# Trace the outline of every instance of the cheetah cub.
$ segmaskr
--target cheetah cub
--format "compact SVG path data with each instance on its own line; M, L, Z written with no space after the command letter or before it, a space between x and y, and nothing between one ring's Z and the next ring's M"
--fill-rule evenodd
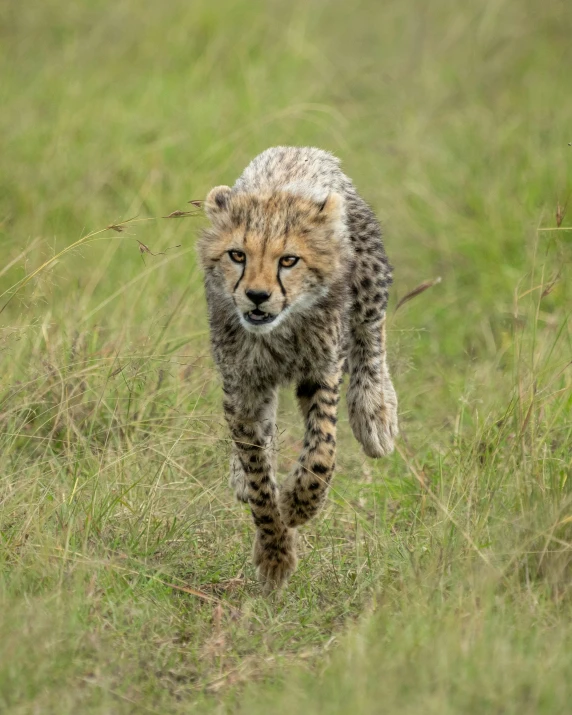
M344 370L350 373L347 400L351 429L369 457L380 457L392 451L398 430L396 394L386 364L385 315L391 273L375 214L360 196L334 156L316 148L277 147L266 150L252 161L232 188L222 185L212 189L203 205L212 225L203 232L198 249L203 268L214 358L222 377L225 415L233 441L229 478L239 500L249 503L255 525L254 562L266 592L281 586L296 568L296 528L317 514L324 502L335 465L337 407ZM279 488L275 476L277 387L294 382L305 429L303 448L295 467Z

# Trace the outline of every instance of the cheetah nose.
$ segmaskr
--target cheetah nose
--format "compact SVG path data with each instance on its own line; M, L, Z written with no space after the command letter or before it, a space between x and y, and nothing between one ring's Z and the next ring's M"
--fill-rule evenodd
M257 306L258 306L270 298L270 293L264 291L252 290L246 290L246 296Z

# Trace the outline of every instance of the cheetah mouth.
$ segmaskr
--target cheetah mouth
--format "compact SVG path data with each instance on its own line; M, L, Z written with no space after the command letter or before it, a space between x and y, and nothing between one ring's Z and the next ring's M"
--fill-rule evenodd
M254 309L254 310L247 312L244 316L247 322L253 325L265 325L270 323L275 320L276 316L262 311L258 309Z

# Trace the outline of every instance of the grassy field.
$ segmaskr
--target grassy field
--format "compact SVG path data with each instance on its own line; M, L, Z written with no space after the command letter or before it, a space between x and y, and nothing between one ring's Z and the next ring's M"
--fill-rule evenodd
M572 287L572 221L564 209L572 188L572 5L554 0L308 1L251 3L241 0L46 2L0 4L0 707L1 713L244 713L555 714L569 712L572 699ZM335 152L384 223L387 250L396 272L389 319L389 355L399 399L402 434L395 455L377 462L363 457L342 411L337 472L326 511L303 529L300 567L283 593L263 599L250 563L251 521L227 487L229 445L222 418L220 386L210 357L204 298L194 249L203 216L162 219L217 184L232 183L253 155L275 144L313 144ZM283 476L296 459L302 432L291 393L282 394L280 414L280 471ZM442 281L396 310L397 301L420 283L440 277Z

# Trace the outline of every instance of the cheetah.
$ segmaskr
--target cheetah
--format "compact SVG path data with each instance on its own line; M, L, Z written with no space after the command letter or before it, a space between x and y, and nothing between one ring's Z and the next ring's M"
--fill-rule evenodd
M392 271L384 250L379 222L331 153L315 148L277 147L264 151L249 164L232 188L219 185L210 191L203 205L211 226L203 231L197 248L203 270L213 356L222 379L224 415L232 438L230 481L238 499L249 505L256 529L252 559L265 592L280 588L296 568L296 529L318 513L324 503L335 465L337 411L343 374L349 372L347 403L351 429L368 457L379 457L391 453L398 430L397 399L386 361L385 314ZM275 477L277 391L280 386L294 384L305 427L304 445L295 466L279 488Z

